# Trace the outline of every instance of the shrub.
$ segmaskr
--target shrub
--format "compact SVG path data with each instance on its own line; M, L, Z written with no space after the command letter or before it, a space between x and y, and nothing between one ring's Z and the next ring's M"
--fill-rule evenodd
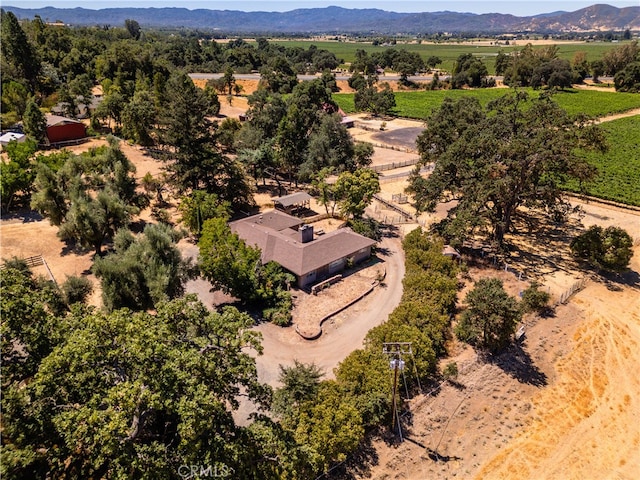
M522 292L520 307L523 313L526 313L543 310L547 305L550 299L549 293L539 290L540 285L534 280L527 289Z
M80 276L68 276L66 280L61 287L66 305L71 305L77 303L84 303L93 290L93 284L88 278Z
M452 361L447 364L443 370L442 375L447 379L453 379L457 378L458 374L459 374L458 367L456 362Z
M586 260L594 266L609 271L618 272L626 270L633 253L632 247L633 243L632 239L628 233L623 229L618 227L609 227L603 230L600 226L594 225L585 232L577 237L571 242L570 247L573 254L578 257Z

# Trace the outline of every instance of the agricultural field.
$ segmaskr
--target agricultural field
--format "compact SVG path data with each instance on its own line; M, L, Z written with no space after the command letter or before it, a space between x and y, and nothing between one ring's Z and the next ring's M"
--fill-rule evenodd
M605 132L609 146L609 151L603 154L594 152L584 152L584 157L598 169L598 176L594 181L585 185L586 193L591 196L637 206L640 206L640 116L634 116L603 123L602 127ZM566 190L578 192L580 187L575 183L567 183Z
M600 117L612 114L640 108L640 95L631 93L623 93L572 89L560 92L553 97L557 103L571 115L582 113L595 117ZM407 118L424 119L448 97L457 99L468 96L474 96L484 105L506 94L509 90L497 88L492 89L416 91L408 92L396 92L396 115ZM336 94L332 97L346 113L355 113L354 94ZM527 88L526 91L534 98L544 91Z
M424 60L431 56L438 56L444 61L440 66L441 70L452 71L455 60L462 54L472 53L482 59L491 75L495 73L495 58L500 51L506 53L523 48L527 44L527 40L518 40L516 45L494 45L486 45L486 40L480 45L469 42L468 44L400 43L394 46L384 45L375 46L370 43L325 41L295 40L274 40L270 42L290 47L299 47L307 50L312 43L320 49L325 49L335 54L338 59L342 59L344 63L352 63L355 59L355 52L360 49L366 51L370 54L383 51L388 48L403 49L412 52L418 52ZM604 53L617 47L622 43L600 42L583 43L558 43L558 57L571 61L577 52L585 52L589 61L600 59ZM537 46L533 48L546 48L543 46Z

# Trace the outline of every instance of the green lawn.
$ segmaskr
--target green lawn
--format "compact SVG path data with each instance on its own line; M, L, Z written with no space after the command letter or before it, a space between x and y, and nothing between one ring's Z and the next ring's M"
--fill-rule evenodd
M590 116L599 117L614 113L623 112L640 107L640 95L636 94L572 89L560 92L554 96L555 101L564 109L572 115L584 113ZM507 89L494 88L496 89L419 91L411 92L396 92L396 115L408 118L423 119L427 117L433 109L439 107L443 100L447 97L458 99L464 96L475 96L484 106L490 101L508 93ZM333 98L346 113L355 113L354 94L334 94ZM527 89L528 93L533 97L540 95L540 90Z
M284 45L288 47L299 47L306 50L312 44L321 49L325 49L335 54L340 59L347 63L354 62L356 50L361 49L371 53L382 51L388 48L403 49L414 52L418 52L424 60L431 56L438 56L443 60L442 69L446 71L452 71L455 60L462 54L471 53L481 58L486 65L490 74L494 73L495 56L501 51L507 53L514 50L521 50L526 44L527 40L518 40L516 45L493 45L489 46L475 45L470 42L466 44L449 44L445 43L435 44L422 43L398 44L394 46L374 46L370 43L325 41L279 40L273 40L272 43ZM558 57L571 61L577 52L585 52L588 61L600 59L604 53L621 45L621 43L601 42L592 42L576 44L559 44ZM545 47L535 46L536 49Z
M604 154L591 152L586 152L582 154L588 161L598 169L598 177L593 181L586 185L586 193L591 196L637 206L640 206L640 116L634 116L603 123L601 127L605 130L610 150ZM576 182L571 182L566 185L567 190L576 192L580 191Z

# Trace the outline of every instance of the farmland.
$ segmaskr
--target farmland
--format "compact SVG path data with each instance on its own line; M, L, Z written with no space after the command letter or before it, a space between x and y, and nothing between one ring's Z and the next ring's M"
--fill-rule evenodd
M609 144L609 151L603 154L592 152L584 152L584 157L599 170L596 180L585 185L585 190L588 195L631 205L640 206L640 116L623 118L602 124ZM569 183L566 188L571 191L579 191L578 185L574 183Z
M595 117L600 117L633 109L640 108L640 95L629 93L622 93L598 91L578 90L560 91L554 98L557 103L571 115L582 113ZM424 119L448 97L457 99L468 96L474 96L484 105L506 94L509 90L501 89L478 89L476 90L444 90L428 91L396 92L396 115L407 118ZM346 113L351 113L355 112L354 101L354 94L335 94L333 98ZM525 89L533 98L541 94L541 90Z
M325 41L295 40L290 41L280 40L273 40L272 43L279 44L292 48L296 47L307 49L312 44L321 49L325 49L335 54L337 58L341 59L346 63L354 62L356 50L364 50L370 54L383 51L388 48L401 49L419 53L424 60L431 56L439 56L443 61L441 68L446 71L452 71L455 60L462 54L470 53L481 58L487 67L490 74L495 72L494 60L499 51L506 53L523 48L527 44L527 40L518 40L516 45L491 45L487 45L485 40L481 44L467 43L457 44L437 43L399 43L395 46L385 45L374 46L370 43ZM595 42L591 43L558 43L558 57L571 61L577 52L586 52L588 62L600 59L604 53L620 45L609 42ZM545 48L541 46L536 48Z

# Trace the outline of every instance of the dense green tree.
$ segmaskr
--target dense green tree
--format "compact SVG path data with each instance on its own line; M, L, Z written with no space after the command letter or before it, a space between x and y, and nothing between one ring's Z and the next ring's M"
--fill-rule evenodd
M496 353L507 346L510 342L522 314L514 297L510 297L505 291L500 280L494 278L479 280L468 294L466 300L468 307L463 313L459 323L456 328L456 335L462 340L480 349Z
M383 232L382 230L383 224L373 218L361 218L359 219L351 219L347 222L347 226L351 228L355 232L359 234L377 241L381 241Z
M505 52L500 51L496 57L495 64L495 71L496 75L504 75L504 74L509 66L510 61L509 56L504 53Z
M352 398L357 409L361 413L364 427L371 427L379 425L389 417L390 413L392 387L388 359L386 355L382 353L382 345L376 342L367 345L365 349L353 350L334 370L336 381L344 396Z
M295 278L282 270L280 266L272 262L262 265L260 251L257 247L249 246L236 234L232 233L224 218L213 218L205 221L198 244L200 250L199 267L203 277L211 282L214 287L236 297L245 303L260 306L264 318L279 325L287 325L291 320L292 299L288 288Z
M316 190L318 197L318 203L324 206L328 216L334 217L335 209L336 208L338 199L336 195L335 184L328 182L328 178L332 173L332 169L328 168L323 168L314 175L312 182L312 186Z
M244 241L231 231L226 222L226 218L212 218L205 221L202 229L202 233L198 243L200 251L199 264L203 277L210 281L214 287L238 298L248 300L253 293L255 288L257 271L260 265L261 252L258 248L246 245Z
M141 33L141 31L139 23L135 20L130 19L126 19L125 22L125 27L130 36L135 40L139 40Z
M551 88L558 88L562 89L571 87L573 80L573 75L569 61L562 59L553 59L549 61L542 63L533 70L530 81L530 85L535 88L538 88L545 85Z
M43 143L46 135L47 122L43 113L33 99L30 99L27 103L24 118L23 117L24 132L39 143Z
M86 299L93 291L93 283L86 276L67 276L66 280L62 283L61 290L66 304L70 306L76 303L85 303Z
M604 63L600 60L594 60L589 64L594 84L599 82L599 77L604 74L605 70L604 69Z
M442 63L442 59L440 57L431 55L433 56L428 57L425 63L429 68L433 69L438 65Z
M91 270L101 281L103 304L108 311L126 307L132 310L143 310L153 308L164 301L176 298L183 294L186 281L194 275L190 261L184 260L176 244L182 236L166 224L148 224L140 236L134 237L127 229L119 230L114 240L115 251L103 257L97 257Z
M342 214L350 218L361 218L366 208L373 200L373 196L380 191L380 186L377 172L369 169L359 169L353 172L344 172L340 174L335 184L334 191Z
M396 106L395 97L394 93L388 85L385 85L380 91L374 87L366 87L357 91L354 96L354 101L355 105L358 110L366 111L371 113L375 116L383 114L390 114L392 109Z
M30 86L30 93L34 94L36 90L40 68L40 61L33 46L27 37L18 20L13 12L7 12L3 9L0 10L1 32L1 50L2 57L1 61L3 68L3 77L13 78L19 82L23 80Z
M34 375L40 363L61 339L57 332L57 315L63 302L59 292L52 283L35 277L25 265L5 261L4 268L0 269L0 302L2 313L1 334L0 338L2 353L2 388L5 395L7 387L12 384L18 384Z
M410 190L415 196L417 211L432 211L440 201L457 200L456 204L439 227L447 239L458 242L474 229L491 229L493 240L503 243L505 233L511 231L514 217L521 206L543 209L555 216L565 214L567 204L561 193L560 183L567 178L585 180L593 177L594 169L575 152L578 147L603 150L605 145L600 129L583 116L572 118L549 98L545 97L531 101L524 92L517 92L492 102L484 110L475 99L463 99L457 102L447 100L427 119L428 128L418 137L417 144L422 158L421 165L435 161L435 171L426 180L416 170L412 176Z
M179 207L182 217L182 222L189 230L193 235L200 235L205 221L214 218L220 218L228 220L230 213L230 204L227 202L221 202L217 195L196 190L187 197L183 198Z
M572 61L571 65L574 76L577 81L581 82L589 75L590 68L586 52L580 51L575 53Z
M599 226L594 225L585 232L572 240L570 247L573 254L578 257L586 260L595 266L604 270L619 272L626 270L630 260L633 255L633 241L629 234L622 228L612 226L605 229Z
M58 234L62 239L76 241L83 247L95 249L96 253L101 253L102 245L106 238L114 235L118 229L127 225L131 218L142 206L146 205L146 198L136 192L137 183L133 175L135 167L121 151L115 138L110 138L110 146L88 152L80 156L71 156L56 173L47 165L40 163L35 181L35 190L31 203L32 207L50 219L50 224L60 226Z
M382 352L384 343L395 342L410 342L413 355L405 357L405 378L408 385L415 386L418 380L426 380L430 374L435 373L436 361L436 355L432 342L427 333L417 326L406 323L406 320L395 317L369 331L365 339L366 348L375 352ZM387 363L386 367L387 373L389 368Z
M2 83L1 109L2 121L2 128L11 127L22 118L26 110L27 102L30 97L27 87L22 83L11 80L6 80L5 76Z
M48 475L73 478L99 477L104 478L146 477L178 479L181 475L180 465L210 465L243 478L260 477L259 447L246 430L235 425L231 411L238 408L238 397L242 394L259 406L266 406L271 390L257 381L255 362L245 349L261 350L258 334L249 330L253 320L230 307L219 313L210 312L192 297L159 305L156 314L134 313L125 309L108 314L98 311L76 310L73 315L61 321L59 328L72 327L41 363L35 376L24 387L15 383L3 391L3 478L36 478Z
M143 90L135 93L130 102L125 105L122 112L123 134L137 143L144 146L153 145L152 132L157 116L154 100L149 92Z
M94 118L101 121L108 120L108 127L112 129L112 120L114 124L113 129L118 130L122 123L122 116L126 103L124 96L120 92L118 88L113 88L110 92L106 94L96 109L93 114ZM73 104L73 99L69 96L69 104Z
M355 53L355 60L350 64L349 71L358 73L362 73L365 75L374 75L376 72L376 66L375 61L365 50L361 49L357 49Z
M362 440L364 433L361 415L354 403L353 399L343 395L338 384L334 381L326 381L321 384L317 397L304 405L297 420L294 435L296 442L304 449L308 470L303 470L297 473L304 478L310 478L327 471L332 463L345 460L347 453L353 451Z
M210 104L204 92L195 86L186 73L172 75L167 85L168 102L164 106L160 119L159 138L160 143L173 152L172 158L168 160L168 169L171 182L182 192L201 190L216 194L224 201L228 201L236 208L245 208L253 203L250 184L241 166L238 162L223 155L215 144L213 124L207 118Z
M354 143L346 128L342 125L340 116L336 114L322 115L319 121L314 127L309 137L305 160L300 166L298 177L303 181L308 181L312 175L325 167L329 167L337 171L355 171L355 150Z
M487 81L488 71L481 59L475 57L470 53L466 54L461 54L456 61L454 66L452 80L452 88L461 88L462 86L477 87L485 86Z
M294 359L294 365L290 367L280 365L279 381L283 385L274 392L272 408L274 413L277 415L286 423L296 418L299 413L301 407L304 403L315 399L319 389L321 379L324 374L318 366L314 364L304 364Z
M226 89L228 95L232 95L233 91L233 88L235 84L236 80L233 74L234 72L232 67L228 66L226 69L222 78L222 81Z
M7 153L8 158L8 162L0 161L0 200L4 211L10 210L18 193L22 193L27 195L31 192L33 183L35 179L34 155L37 150L37 143L30 139L20 143L12 141L4 148Z
M628 64L623 69L616 73L614 80L616 91L638 93L640 93L640 61L636 61Z

